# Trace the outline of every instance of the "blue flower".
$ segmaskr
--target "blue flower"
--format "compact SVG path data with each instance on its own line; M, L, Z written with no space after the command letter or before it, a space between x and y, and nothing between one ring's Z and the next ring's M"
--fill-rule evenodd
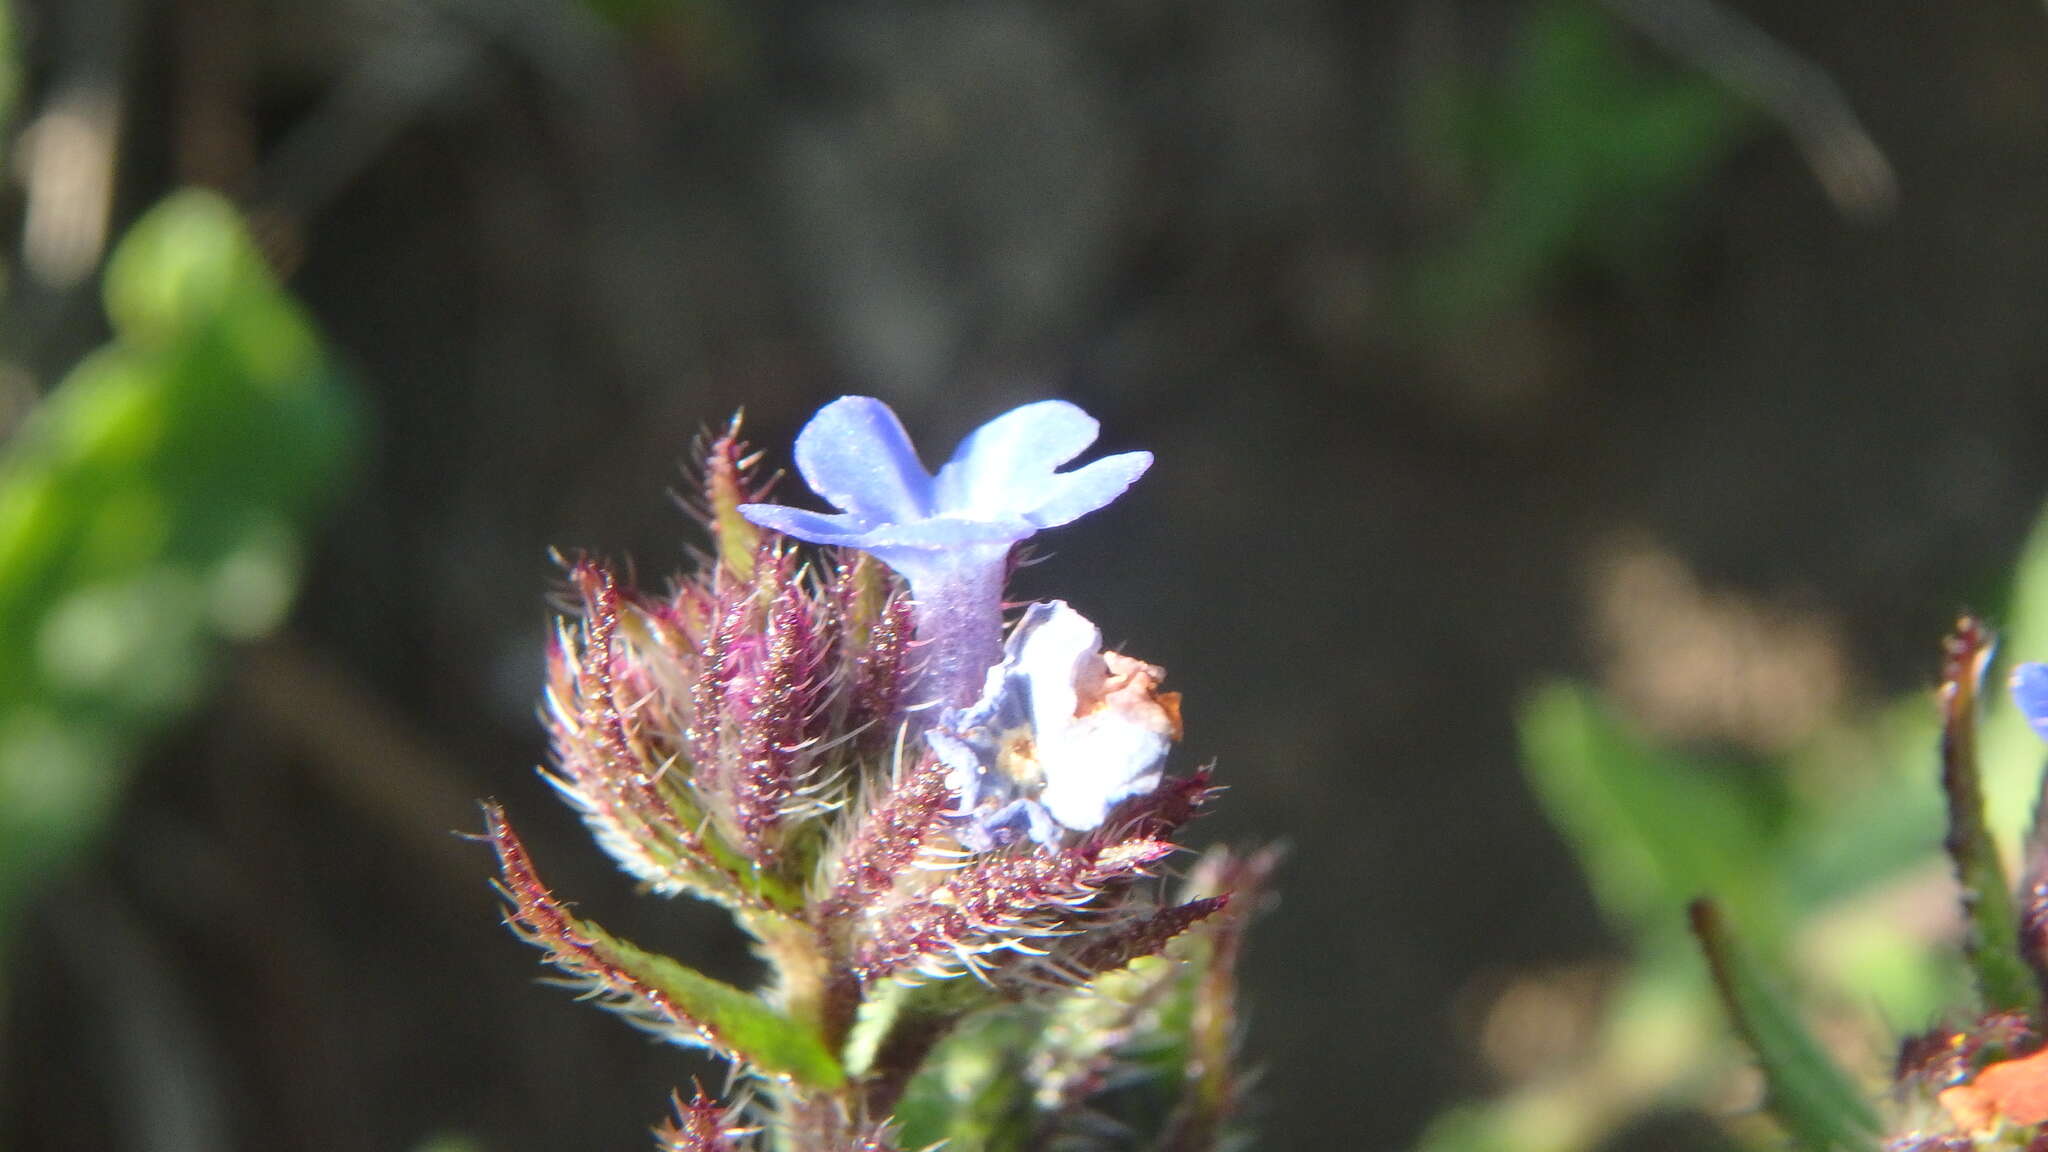
M2012 697L2030 726L2044 739L2048 739L2048 664L2026 663L2017 667L2012 674L2010 684Z
M965 709L950 709L925 739L949 771L948 786L958 798L959 840L970 850L986 851L1024 835L1042 845L1055 844L1065 830L1086 831L1100 826L1118 802L1157 789L1171 743L1179 736L1178 696L1158 693L1162 670L1113 652L1102 652L1099 629L1062 601L1032 604L1006 641L1002 662L988 670L981 698Z
M1151 465L1150 452L1119 453L1066 472L1057 471L1095 441L1100 426L1080 408L1062 401L1041 401L1011 410L970 433L935 475L927 472L893 411L870 397L843 397L823 407L797 436L796 467L813 490L841 511L828 514L769 504L742 504L740 513L755 524L813 543L862 549L887 563L908 581L915 601L918 637L927 647L924 683L929 700L965 704L1000 656L1002 588L1008 551L1040 530L1068 523L1113 501Z

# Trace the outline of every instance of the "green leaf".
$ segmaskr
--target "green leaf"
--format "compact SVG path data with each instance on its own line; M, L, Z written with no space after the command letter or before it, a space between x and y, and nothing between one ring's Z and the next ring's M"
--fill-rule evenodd
M1420 320L1439 329L1459 328L1516 299L1573 262L1593 262L1628 273L1665 250L1686 196L1729 155L1752 117L1725 89L1705 78L1638 53L1603 9L1584 0L1551 0L1528 9L1511 67L1503 78L1472 82L1464 93L1441 84L1419 94L1427 117L1419 132L1437 168L1457 171L1476 187L1481 202L1464 230L1427 254L1417 271L1414 301Z
M595 998L639 1026L676 1043L707 1046L735 1060L814 1089L833 1091L845 1084L845 1071L816 1030L783 1014L760 997L616 937L593 922L572 917L541 880L526 849L497 804L485 804L486 836L499 858L499 888L511 906L508 923L527 940L547 953L547 960Z
M1854 897L1902 874L1931 863L1947 815L1942 795L1934 784L1929 751L1937 742L1941 725L1925 693L1917 693L1872 709L1852 721L1830 726L1782 759L1789 789L1795 798L1785 835L1780 872L1793 913L1809 912Z
M12 657L0 664L0 937L5 935L9 909L98 836L120 795L128 763L150 735L202 698L218 644L257 637L280 622L298 585L308 529L341 480L356 434L354 409L309 320L273 280L232 206L208 193L176 194L138 220L111 255L103 286L114 339L85 358L42 400L0 452L0 648Z
M1030 1145L1037 1119L1025 1066L1027 1057L1044 1024L1042 1013L1017 1007L984 1012L970 1019L938 1045L913 1078L898 1105L892 1121L900 1126L900 1147L925 1148L943 1143L946 1147L993 1152L1019 1152Z
M1624 727L1585 687L1560 683L1541 688L1522 710L1520 727L1525 773L1552 821L1577 853L1603 911L1619 931L1675 939L1680 929L1676 910L1701 890L1728 894L1743 914L1774 923L1778 916L1769 864L1778 854L1768 810L1758 797L1746 795L1733 769L1715 770L1654 749Z
M1863 1093L1829 1057L1734 938L1715 903L1699 899L1691 905L1692 926L1725 1009L1760 1063L1767 1081L1772 1109L1794 1138L1810 1152L1874 1149L1879 1123Z
M846 1079L842 1067L815 1032L786 1017L752 993L707 976L663 954L653 953L603 933L599 927L582 920L579 925L596 939L616 965L646 987L669 999L679 1012L697 1022L715 1037L719 1048L768 1074L787 1077L809 1088L830 1091L841 1087Z

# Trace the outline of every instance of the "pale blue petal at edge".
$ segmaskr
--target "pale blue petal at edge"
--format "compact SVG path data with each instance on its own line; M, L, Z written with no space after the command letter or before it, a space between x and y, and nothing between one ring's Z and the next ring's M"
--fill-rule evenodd
M1006 516L1000 519L973 519L944 516L878 525L859 540L856 546L868 549L891 548L951 549L980 545L1009 544L1028 538L1039 529L1034 523L1014 516ZM989 557L975 556L973 562L982 562ZM999 562L1003 557L999 554L993 558Z
M985 423L961 441L950 460L937 474L935 497L939 511L983 516L1015 513L1040 503L1047 493L1047 480L1056 468L1079 455L1099 436L1099 423L1080 408L1066 401L1050 400L1023 405Z
M794 453L798 469L813 491L836 507L871 520L914 520L929 515L933 485L899 420L887 405L871 397L849 396L840 398L823 407L798 435Z
M2027 663L2016 668L2011 677L2011 692L2015 702L2034 731L2044 739L2048 739L2048 666L2041 663Z
M823 514L776 504L755 503L740 505L738 510L745 519L757 525L810 543L837 546L855 545L869 533L865 524L854 516Z
M1149 468L1153 461L1152 453L1140 451L1110 456L1068 473L1056 475L1048 499L1036 507L1022 510L1027 519L1038 528L1049 528L1063 525L1104 507L1116 499Z

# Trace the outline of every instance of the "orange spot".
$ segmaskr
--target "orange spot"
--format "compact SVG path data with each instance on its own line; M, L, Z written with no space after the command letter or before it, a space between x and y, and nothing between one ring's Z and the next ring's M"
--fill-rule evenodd
M1182 694L1178 692L1165 692L1156 694L1155 700L1168 717L1170 724L1170 738L1177 742L1183 738L1184 728L1181 711Z
M1973 1085L1965 1084L1944 1089L1937 1096L1938 1101L1949 1114L1959 1129L1969 1132L1983 1132L1994 1128L1997 1114L1995 1107L1989 1099Z
M1960 1125L1972 1131L1984 1131L2000 1120L2019 1126L2037 1125L2048 1121L2048 1048L2031 1055L1988 1065L1980 1071L1971 1083L1944 1090L1938 1099Z

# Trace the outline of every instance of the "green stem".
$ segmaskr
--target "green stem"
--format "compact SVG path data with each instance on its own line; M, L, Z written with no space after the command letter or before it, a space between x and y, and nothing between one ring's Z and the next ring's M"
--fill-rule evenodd
M1950 812L1945 845L1954 863L1971 932L1966 948L1986 1007L1995 1010L2032 1010L2038 993L2032 973L2022 957L2019 922L2004 865L1988 824L1977 750L1978 694L1991 653L1992 636L1979 622L1965 616L1946 642L1941 700L1943 725L1941 743L1942 781Z

